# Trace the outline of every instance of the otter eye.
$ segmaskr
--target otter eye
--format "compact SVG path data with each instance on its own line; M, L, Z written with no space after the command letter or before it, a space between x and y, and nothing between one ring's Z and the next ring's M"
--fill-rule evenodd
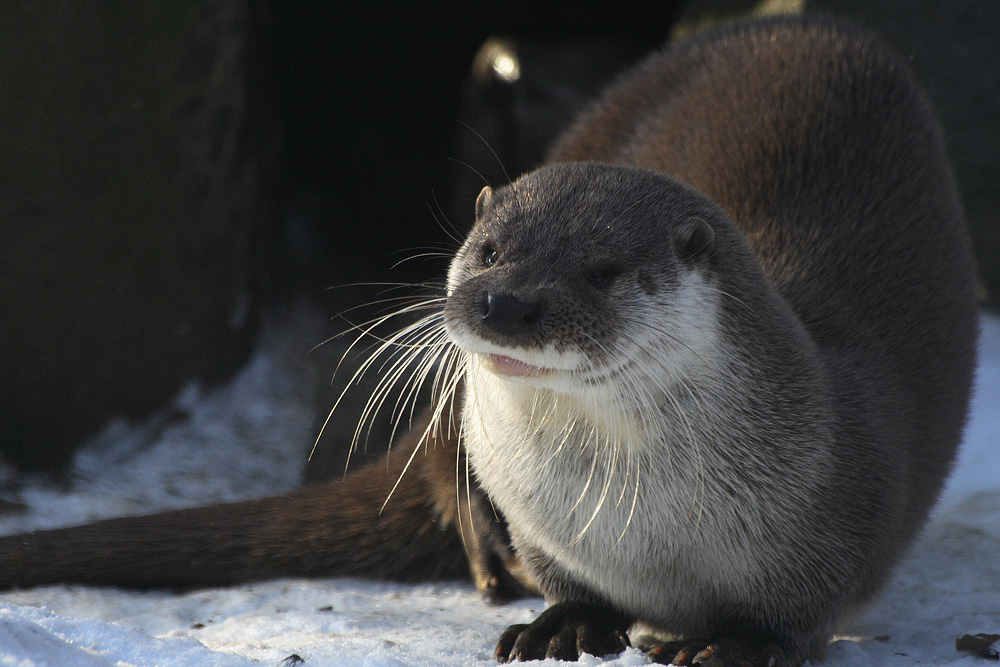
M616 269L608 267L602 267L590 271L586 276L586 280L592 287L600 289L608 288L618 274Z
M481 253L481 260L483 265L487 267L491 267L495 265L499 258L498 253L493 247L487 244L483 246Z

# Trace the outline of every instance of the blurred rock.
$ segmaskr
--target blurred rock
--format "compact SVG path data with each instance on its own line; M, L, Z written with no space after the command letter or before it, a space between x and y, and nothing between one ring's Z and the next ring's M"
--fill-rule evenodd
M256 4L238 0L217 0L205 3L163 3L153 0L124 3L36 3L25 0L0 4L0 187L0 449L6 458L21 469L60 469L76 446L113 416L138 417L163 404L191 379L217 380L228 375L247 357L257 318L261 257L272 208L268 185L277 154L267 84L266 51L258 40L267 17Z
M637 38L607 35L602 37L551 39L536 39L494 37L486 40L476 54L464 90L462 110L459 116L463 123L456 131L454 192L449 218L462 235L471 224L475 199L484 185L499 186L538 166L544 159L548 147L587 104L595 100L614 77L662 43L662 36Z

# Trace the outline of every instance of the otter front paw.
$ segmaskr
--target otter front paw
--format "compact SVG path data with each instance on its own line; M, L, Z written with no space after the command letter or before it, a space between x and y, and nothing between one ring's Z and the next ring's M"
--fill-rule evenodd
M730 637L726 637L713 640L684 640L655 646L647 654L654 662L682 667L787 667L789 664L782 649L775 643L746 641Z
M575 602L561 602L551 606L529 625L512 625L501 635L494 653L498 662L510 662L554 658L560 660L575 661L584 653L599 656L620 653L630 645L627 632L631 619L607 607L595 604Z

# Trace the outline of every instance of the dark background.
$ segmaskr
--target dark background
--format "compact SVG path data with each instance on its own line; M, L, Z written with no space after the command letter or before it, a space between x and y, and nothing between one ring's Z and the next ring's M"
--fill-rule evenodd
M539 163L546 145L613 74L669 39L745 14L756 5L744 0L680 0L664 2L290 2L243 0L98 2L11 0L0 6L0 453L13 470L62 471L76 448L114 417L141 419L165 405L190 381L220 382L246 362L263 321L305 297L324 318L374 296L375 288L328 288L370 282L418 283L442 277L447 255L471 222L472 202L485 181L496 186ZM1000 11L995 0L808 0L805 9L844 16L878 30L910 63L940 115L977 248L985 304L996 307L1000 290ZM502 82L475 58L487 39L497 39L523 66L518 82ZM322 392L316 402L323 417L331 402ZM438 258L400 261L432 250Z
M453 192L452 178L457 170L488 169L492 164L459 165L449 159L461 159L454 149L461 133L472 133L459 122L469 120L463 109L463 92L476 51L489 36L510 35L532 42L610 37L630 44L637 56L664 42L676 13L677 3L556 2L348 3L279 3L272 8L275 89L284 142L281 164L281 201L291 218L283 224L304 225L287 231L314 235L304 248L315 254L315 274L304 279L307 288L368 277L381 277L409 251L448 238L436 225L437 205L448 210ZM400 281L438 276L442 268L411 261L390 274ZM469 223L468 218L452 221L458 228Z

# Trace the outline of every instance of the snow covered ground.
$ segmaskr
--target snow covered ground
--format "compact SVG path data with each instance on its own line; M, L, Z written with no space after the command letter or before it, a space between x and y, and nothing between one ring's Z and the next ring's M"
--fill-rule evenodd
M545 603L534 599L506 606L489 606L467 584L404 585L343 580L282 580L273 582L179 594L57 586L0 594L0 666L38 667L283 665L377 667L492 664L492 644L505 625L530 620ZM313 426L311 396L296 386L304 356L301 346L279 328L269 331L252 363L229 385L206 393L194 386L181 395L174 410L141 426L113 425L77 458L69 488L41 482L21 488L18 499L26 508L0 516L0 532L6 533L78 523L108 516L139 513L280 492L296 485ZM882 597L831 646L826 666L990 664L955 650L955 639L967 633L1000 633L1000 319L985 315L976 395L964 447L952 480L930 524ZM585 656L582 663L627 666L646 664L641 653L633 649L610 661Z

